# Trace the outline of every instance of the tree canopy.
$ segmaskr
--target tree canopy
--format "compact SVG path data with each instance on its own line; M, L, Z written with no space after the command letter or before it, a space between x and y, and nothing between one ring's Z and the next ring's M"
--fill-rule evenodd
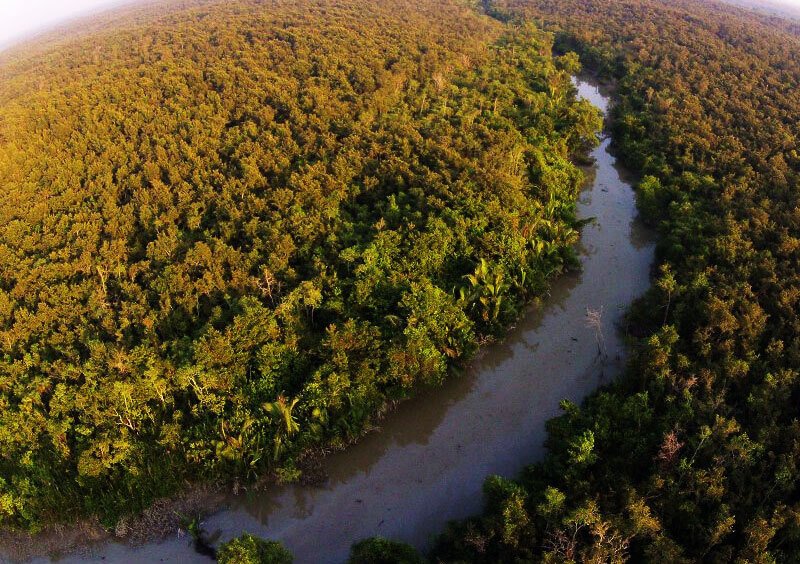
M293 558L290 552L277 542L264 540L246 533L238 537L223 543L217 551L216 558L220 564L292 564Z

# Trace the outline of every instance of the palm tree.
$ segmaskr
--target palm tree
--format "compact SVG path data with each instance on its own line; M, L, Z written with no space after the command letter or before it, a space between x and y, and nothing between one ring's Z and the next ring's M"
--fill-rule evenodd
M265 410L272 419L282 422L274 438L275 450L275 459L277 460L283 448L284 439L292 436L299 431L300 427L292 412L299 400L295 398L289 402L281 393L276 401L263 404Z
M468 299L477 299L483 306L483 312L482 316L484 321L488 321L491 315L492 320L497 319L502 301L502 294L506 291L507 286L504 282L505 274L499 267L490 272L490 268L486 260L482 258L474 273L465 276L469 281L472 287L473 291ZM468 294L463 288L461 293L462 299L467 299Z

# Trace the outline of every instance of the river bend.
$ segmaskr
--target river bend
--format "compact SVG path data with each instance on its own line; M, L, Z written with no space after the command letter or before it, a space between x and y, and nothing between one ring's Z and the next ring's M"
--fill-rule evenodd
M441 531L448 520L463 518L482 510L481 483L490 473L513 477L528 463L542 457L546 421L559 413L558 404L564 397L577 402L621 371L625 352L620 322L629 304L647 289L654 248L649 236L639 223L629 177L617 165L606 137L592 153L595 162L590 181L579 202L579 216L597 218L583 229L580 244L581 270L557 279L545 304L529 312L503 342L486 347L464 375L452 378L441 388L428 390L401 405L382 422L381 432L372 433L345 451L329 456L323 463L330 480L321 487L277 486L258 493L231 498L227 508L207 518L203 528L225 540L245 532L281 541L294 553L297 563L340 563L346 560L352 543L374 534L411 543L422 550L430 546L432 535ZM86 548L82 554L69 555L61 562L209 562L193 551L186 538L171 537L162 542L135 547L112 542ZM586 309L601 310L607 359L599 358L595 331L586 325ZM610 101L595 84L576 79L579 94L606 112Z

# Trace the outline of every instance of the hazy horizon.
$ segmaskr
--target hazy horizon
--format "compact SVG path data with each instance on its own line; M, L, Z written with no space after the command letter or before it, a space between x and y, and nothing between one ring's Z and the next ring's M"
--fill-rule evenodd
M0 4L0 50L37 33L45 31L75 18L101 12L115 5L126 3L126 0L71 0L67 2L60 0L3 0Z
M131 3L137 0L72 0L68 3L61 0L4 0L0 5L0 49L6 48L32 35L45 31L75 18L101 12L115 5ZM762 5L766 9L782 6L793 9L800 18L800 0L722 0L735 5Z

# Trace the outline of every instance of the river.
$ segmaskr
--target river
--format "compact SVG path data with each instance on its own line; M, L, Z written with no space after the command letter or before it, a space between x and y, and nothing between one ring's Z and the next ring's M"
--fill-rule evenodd
M276 486L249 496L246 492L230 499L227 508L205 519L204 528L222 541L245 532L281 541L294 553L296 563L344 563L352 543L374 534L411 543L424 551L449 520L463 518L482 510L481 484L490 473L512 477L544 453L545 421L559 413L558 404L564 397L577 402L620 372L624 361L624 327L619 326L628 305L648 288L654 247L648 232L639 224L630 179L618 166L610 151L608 137L592 152L594 176L580 197L579 216L597 218L583 229L580 245L582 269L556 280L545 303L529 312L503 342L486 347L464 375L451 378L443 387L425 391L384 418L380 432L371 433L354 446L323 460L329 479L323 486ZM185 537L172 536L163 542L134 547L117 543L98 544L59 561L63 562L209 562L194 551ZM576 79L579 94L606 112L610 101L595 84ZM599 357L595 331L586 324L587 307L602 312L602 331L607 358Z

